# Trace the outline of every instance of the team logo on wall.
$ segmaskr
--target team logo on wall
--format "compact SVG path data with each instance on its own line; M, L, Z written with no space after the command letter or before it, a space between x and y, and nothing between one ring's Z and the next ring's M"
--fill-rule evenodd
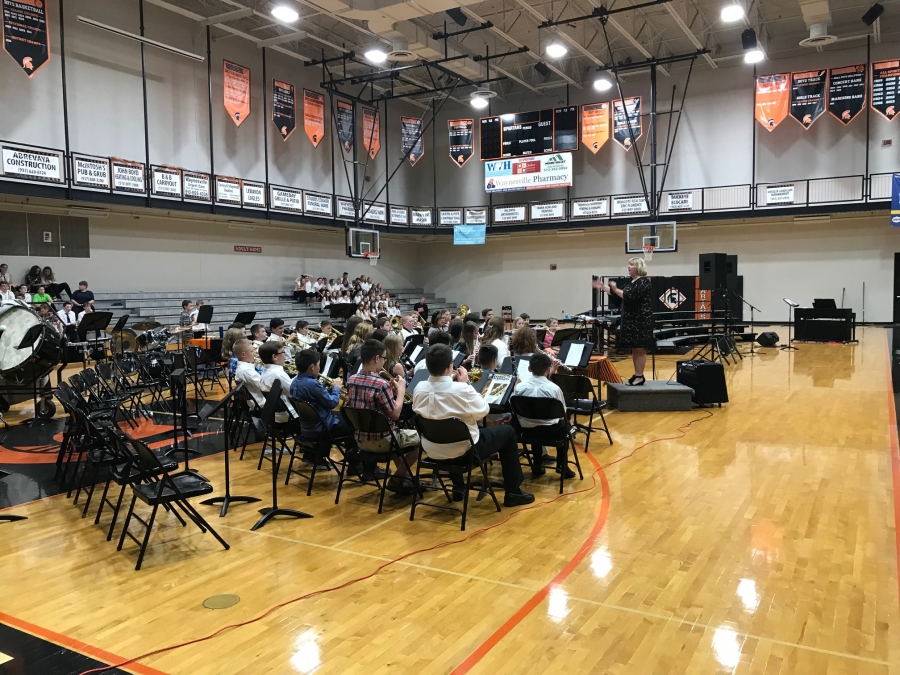
M453 159L457 166L462 167L471 157L474 153L474 119L448 120L449 144L449 155Z
M900 102L900 93L898 89L900 85L900 61L893 60L872 63L872 92L871 107L891 122L896 116Z
M792 73L790 115L807 130L825 111L825 99L827 71L822 70Z
M3 0L3 37L4 49L16 62L30 78L50 59L45 3L41 0Z
M677 288L673 287L664 292L660 297L660 301L670 310L675 310L686 301L686 298Z
M408 157L410 164L414 166L424 153L423 128L422 119L407 117L401 117L401 148L404 155Z
M336 99L336 119L338 131L338 138L342 148L345 153L352 153L354 148L354 140L355 118L353 104L342 99Z
M364 146L370 158L374 159L380 148L380 118L378 110L363 107L363 138Z
M624 106L622 100L613 100L613 139L628 152L632 146L641 137L642 131L641 108L641 96L624 99Z
M599 150L609 139L609 102L603 102L592 104L582 105L582 143L595 155Z
M275 79L273 82L273 122L285 142L295 129L296 124L295 105L295 90L294 85Z
M866 86L866 68L864 64L830 69L828 79L828 111L844 125L848 124L865 108Z
M784 120L788 113L790 101L790 93L789 88L790 74L775 74L756 78L755 107L755 116L758 122L769 131L773 130Z
M233 122L239 127L250 114L250 69L224 60L223 64L223 90L224 106Z
M324 124L324 94L303 89L304 109L304 128L307 135L314 147L317 147L323 138L325 129Z

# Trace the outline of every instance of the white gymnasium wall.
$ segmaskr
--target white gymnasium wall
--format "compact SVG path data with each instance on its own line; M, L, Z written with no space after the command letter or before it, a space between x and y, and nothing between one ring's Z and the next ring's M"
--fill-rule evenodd
M303 272L318 276L335 277L346 271L353 277L365 273L389 288L412 288L417 256L416 243L382 239L383 258L375 268L367 262L346 257L344 234L339 231L318 232L313 230L257 226L253 231L232 229L225 223L206 222L113 214L105 219L90 218L91 257L87 259L69 258L37 259L7 256L3 259L15 279L22 279L32 264L51 265L58 278L74 287L79 280L86 279L95 292L175 290L293 290L293 280ZM262 254L235 253L234 245L260 246Z
M649 267L655 275L697 275L699 253L714 252L737 254L747 300L762 310L757 319L783 323L787 318L784 296L809 307L816 297L834 297L840 302L842 288L846 288L846 305L857 310L857 321L862 321L862 286L866 288L866 321L892 321L893 255L900 250L900 232L888 226L887 215L861 215L834 219L829 223L795 223L792 219L754 222L703 224L679 231L679 252L655 255ZM509 238L489 238L487 245L454 247L447 239L419 245L418 284L437 294L476 309L511 305L517 314L525 310L535 318L583 311L590 307L590 275L616 276L625 275L624 227L587 230L582 237L560 237L551 232L538 235L513 235Z

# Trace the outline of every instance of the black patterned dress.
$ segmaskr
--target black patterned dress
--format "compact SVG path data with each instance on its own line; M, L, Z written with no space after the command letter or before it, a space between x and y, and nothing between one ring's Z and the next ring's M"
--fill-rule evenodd
M622 288L623 295L621 335L618 346L625 348L640 348L651 350L655 347L654 328L654 321L652 309L652 285L649 277L638 277L629 284Z

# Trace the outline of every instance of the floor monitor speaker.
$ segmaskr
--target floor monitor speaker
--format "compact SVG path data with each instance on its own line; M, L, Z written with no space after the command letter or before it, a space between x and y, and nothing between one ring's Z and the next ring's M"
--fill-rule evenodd
M768 331L759 334L757 338L757 342L760 346L765 347L772 347L777 346L779 339L778 334L772 331Z

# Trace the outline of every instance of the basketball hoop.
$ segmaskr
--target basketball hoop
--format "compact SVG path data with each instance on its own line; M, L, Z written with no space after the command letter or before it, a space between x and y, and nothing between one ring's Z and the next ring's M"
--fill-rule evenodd
M376 266L380 255L380 251L363 251L363 257L369 260L371 266Z
M652 260L652 256L655 249L655 245L643 245L643 258L648 261Z

